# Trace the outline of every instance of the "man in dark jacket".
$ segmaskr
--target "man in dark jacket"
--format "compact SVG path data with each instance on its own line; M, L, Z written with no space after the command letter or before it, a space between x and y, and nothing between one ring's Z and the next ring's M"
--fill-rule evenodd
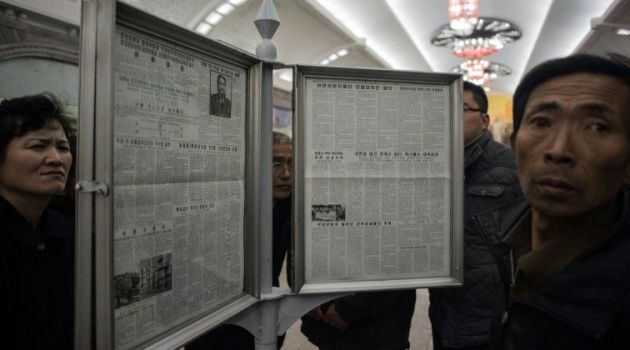
M273 199L273 255L272 260L273 282L273 286L277 287L280 285L279 276L290 244L291 228L291 196L293 188L293 172L292 141L290 137L282 133L273 131L273 158L272 179L273 189L272 193ZM287 275L290 281L290 256L287 262Z
M630 178L630 67L614 60L588 55L576 55L543 63L527 74L514 94L514 131L511 137L517 164L519 180L530 207L504 240L512 249L515 265L509 310L500 336L495 345L496 349L630 349L630 196L623 186Z
M463 287L430 289L430 300L429 315L432 326L434 349L485 349L489 342L492 325L498 326L497 317L505 310L507 298L503 287L509 278L509 261L507 249L501 245L500 241L510 224L515 218L519 204L524 202L518 182L512 152L508 147L493 140L491 133L487 129L489 122L487 98L483 88L465 81L464 90L465 199L464 266L464 283Z

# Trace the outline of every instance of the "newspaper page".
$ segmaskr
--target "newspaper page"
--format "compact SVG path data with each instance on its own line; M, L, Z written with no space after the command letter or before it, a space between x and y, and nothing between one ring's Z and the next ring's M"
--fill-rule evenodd
M243 294L244 268L244 209L245 119L247 74L245 70L118 25L115 42L114 86L115 90L114 145L114 312L116 348L130 348L198 316L207 313Z
M305 91L305 283L325 283L339 281L369 281L448 276L450 269L450 143L450 97L448 85L441 85L322 79L306 79Z

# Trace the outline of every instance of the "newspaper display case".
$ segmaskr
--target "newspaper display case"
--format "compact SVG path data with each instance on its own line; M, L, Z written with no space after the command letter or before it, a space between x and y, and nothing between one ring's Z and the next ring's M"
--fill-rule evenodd
M283 65L277 62L266 62L230 46L209 39L114 0L95 0L82 3L82 30L79 165L76 342L75 349L176 349L225 321L240 324L256 335L257 348L275 348L275 337L307 311L340 293L456 285L462 281L463 167L462 82L459 75L344 68ZM260 237L270 237L272 212L271 175L272 80L274 67L294 68L294 145L295 173L293 253L294 294L271 287L272 242Z
M316 293L348 292L458 285L462 282L463 162L462 81L460 75L309 66L296 66L295 75L296 118L294 134L296 167L294 218L296 231L294 237L296 289L305 294Z
M120 2L100 1L84 5L84 16L96 22L96 37L84 34L84 45L96 45L94 54L81 57L84 72L95 71L96 87L82 86L82 99L95 101L92 117L87 110L83 119L93 117L94 133L95 183L105 189L94 201L94 232L96 346L102 349L159 348L180 346L257 302L259 298L258 247L256 217L260 179L257 163L262 62L251 55L196 34Z

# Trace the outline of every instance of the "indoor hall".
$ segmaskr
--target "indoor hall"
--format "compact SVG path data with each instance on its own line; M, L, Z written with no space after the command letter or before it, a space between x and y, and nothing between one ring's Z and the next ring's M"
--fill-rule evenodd
M332 298L360 291L417 289L409 337L410 349L433 349L428 288L454 286L463 280L463 169L455 161L464 157L459 140L463 80L482 86L488 97L489 130L495 141L508 145L513 128L513 93L525 74L543 61L576 53L630 56L630 0L449 1L445 0L122 0L118 2L97 0L0 0L0 100L50 91L62 101L77 143L74 156L76 192L63 206L76 221L75 340L78 348L179 348L221 324L238 323L257 333L258 349L272 349L273 332L288 329L282 349L316 349L301 332L299 316ZM438 162L448 170L414 176L450 180L417 192L387 194L365 179L351 180L352 170L342 174L349 179L323 184L307 171L309 164L319 164L331 174L345 160L393 164L403 159L412 163L416 158ZM286 204L294 211L283 219L302 223L283 248L292 260L288 279L285 260L278 289L267 275L276 274L270 237L276 201L271 189L276 165L271 130L293 138L292 160L279 162L280 172L294 175ZM442 105L392 103L376 111L367 97L360 102L347 90L360 89L364 97L385 94L392 85L408 89L444 88L433 95L422 89L422 99L443 101ZM407 112L443 110L450 127L425 137L433 141L415 141L417 121L395 119L398 108ZM330 98L337 109L358 115L353 120L308 124L322 110L312 98ZM417 205L433 215L409 219L422 210L399 204L440 188L443 204L423 203ZM423 230L404 236L395 222L412 221ZM387 251L385 232L397 234L396 252ZM434 216L442 219L440 228L424 231ZM395 177L390 167L381 164L382 177ZM355 224L343 234L332 234L345 223ZM441 253L431 254L430 244L441 245ZM317 253L326 252L325 264L320 266ZM326 247L317 240L326 231ZM407 262L405 247L414 246ZM324 200L315 186L328 193ZM428 148L415 155L415 146ZM432 151L431 144L447 145Z

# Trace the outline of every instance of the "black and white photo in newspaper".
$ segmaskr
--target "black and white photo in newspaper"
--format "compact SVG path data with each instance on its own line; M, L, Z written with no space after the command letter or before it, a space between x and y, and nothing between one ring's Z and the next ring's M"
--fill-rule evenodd
M342 79L307 78L305 84L304 212L305 224L305 283L326 283L344 281L369 281L449 276L450 270L450 183L451 177L450 160L451 142L449 85L440 84L420 84Z
M244 69L207 57L198 52L182 48L164 40L151 37L119 25L116 32L114 82L115 95L114 138L114 317L116 348L125 349L133 347L200 315L208 313L243 293L244 273L244 251L245 109L247 73ZM229 100L225 97L222 113L211 112L213 91L211 87L217 80L229 82Z

